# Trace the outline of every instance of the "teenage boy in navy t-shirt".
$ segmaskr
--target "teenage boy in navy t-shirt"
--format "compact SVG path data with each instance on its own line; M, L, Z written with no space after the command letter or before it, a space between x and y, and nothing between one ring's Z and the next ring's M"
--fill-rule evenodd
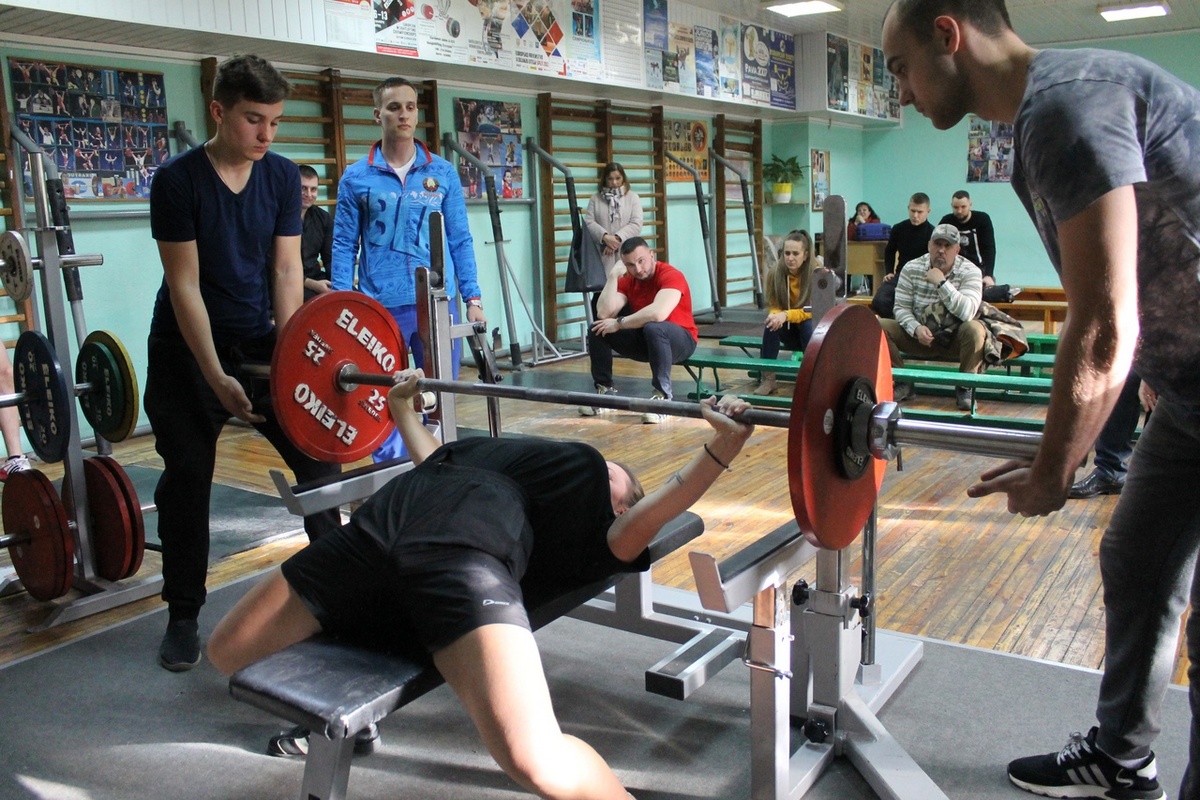
M171 158L156 171L151 187L151 225L165 273L155 304L148 344L145 405L164 468L155 492L163 560L163 598L169 605L169 623L158 653L162 667L184 672L201 659L197 620L204 598L208 562L210 489L220 429L231 416L249 422L273 444L301 483L337 473L340 468L305 457L285 438L266 399L252 399L233 373L241 360L270 361L277 326L283 326L302 302L300 187L298 168L287 159L269 152L290 86L271 64L253 55L233 57L219 65L209 110L216 124L216 134L204 145ZM304 518L306 531L312 540L341 523L337 509Z

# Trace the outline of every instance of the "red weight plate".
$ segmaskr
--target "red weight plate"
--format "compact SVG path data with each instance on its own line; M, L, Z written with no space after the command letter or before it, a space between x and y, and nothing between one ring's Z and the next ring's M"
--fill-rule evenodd
M385 439L394 426L386 409L386 387L362 385L346 392L339 388L336 376L346 364L360 373L387 374L407 367L407 354L394 319L380 303L357 292L330 292L316 297L302 305L280 332L271 366L271 392L276 415L285 434L298 448L315 459L345 464L366 457Z
M857 378L864 378L874 386L878 403L892 400L891 368L884 334L874 314L864 306L841 304L829 311L814 331L797 376L791 414L788 449L788 477L793 508L800 529L829 549L841 550L854 541L868 520L881 486L887 462L875 459L857 479L849 479L840 474L833 424L847 387Z
M145 532L144 515L134 486L127 474L116 460L110 457L96 456L87 460L108 470L122 491L131 522L131 554L130 563L123 577L130 577L137 573L142 564L145 547Z
M93 458L87 458L83 463L87 488L93 563L97 575L105 580L116 581L126 577L132 559L133 541L133 528L123 491L113 475Z
M28 540L11 546L9 552L18 577L30 595L38 600L47 601L61 597L69 591L73 582L74 545L65 510L50 480L38 470L28 470L11 474L5 484L2 513L5 533Z

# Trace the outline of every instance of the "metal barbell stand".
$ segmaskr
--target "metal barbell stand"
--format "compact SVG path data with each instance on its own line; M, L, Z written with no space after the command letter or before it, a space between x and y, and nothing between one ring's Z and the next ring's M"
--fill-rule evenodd
M158 575L131 582L111 582L99 577L95 572L86 483L83 468L83 452L79 429L80 415L77 403L70 401L68 410L72 432L64 462L63 488L70 488L70 504L67 509L75 545L75 572L71 588L81 591L84 596L55 606L45 619L29 628L30 632L40 631L161 593L162 577ZM72 365L67 316L61 299L64 292L62 271L65 265L58 246L58 228L51 210L44 163L37 157L29 157L37 223L35 234L41 266L42 297L48 335L62 364ZM15 575L0 581L0 597L15 589L19 582ZM69 394L74 400L74 370L64 366Z

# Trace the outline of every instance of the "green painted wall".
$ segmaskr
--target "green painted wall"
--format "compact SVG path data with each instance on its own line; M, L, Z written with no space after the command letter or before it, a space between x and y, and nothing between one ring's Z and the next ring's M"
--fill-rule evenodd
M1007 183L965 183L967 126L965 121L949 131L938 131L923 117L907 106L899 129L863 132L862 162L864 178L863 195L888 223L905 219L908 196L919 190L931 195L934 221L950 211L951 194L961 188L970 192L974 208L991 214L997 233L997 256L996 277L999 282L1025 286L1060 285L1026 212ZM1103 47L1140 54L1196 86L1200 86L1200 64L1194 55L1200 44L1200 34L1178 34L1105 42Z

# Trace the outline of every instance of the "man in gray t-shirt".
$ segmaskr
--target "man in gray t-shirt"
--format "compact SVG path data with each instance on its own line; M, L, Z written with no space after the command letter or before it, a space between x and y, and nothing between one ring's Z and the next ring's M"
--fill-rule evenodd
M1195 572L1200 533L1200 347L1200 161L1200 92L1145 60L1115 52L1032 50L1014 32L1003 0L895 0L884 21L883 48L888 69L897 77L901 104L912 105L940 129L952 128L968 113L1014 125L1015 155L1013 185L1032 217L1066 292L1071 313L1060 340L1042 447L1033 461L1011 461L984 474L969 495L1007 494L1009 511L1031 517L1047 514L1063 506L1075 472L1109 415L1136 355L1137 370L1161 398L1142 436L1122 496L1099 548L1107 630L1106 664L1096 713L1099 724L1085 736L1075 735L1062 752L1016 760L1009 765L1009 778L1020 787L1043 795L1082 797L1121 797L1153 800L1164 797L1151 746L1161 727L1160 707L1173 671L1180 616L1189 602L1200 608L1200 580ZM1182 798L1200 799L1200 729L1193 715L1188 767L1179 793ZM1200 613L1188 621L1192 708L1200 710Z

